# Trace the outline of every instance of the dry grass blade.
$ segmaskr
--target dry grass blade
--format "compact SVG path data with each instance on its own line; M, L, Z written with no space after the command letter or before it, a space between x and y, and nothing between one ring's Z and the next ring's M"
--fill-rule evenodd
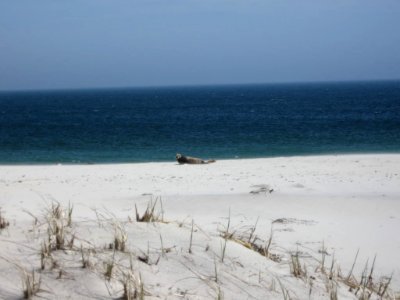
M368 283L369 281L367 276L368 270L368 260L367 260L361 276L361 278L357 288L355 292L355 296L356 294L360 300L366 300L370 298L373 292L368 289ZM360 292L360 293L358 296L357 294Z
M51 258L51 248L49 244L44 241L43 242L41 246L40 254L41 262L41 269L43 270L45 269L46 261L49 258Z
M346 281L350 281L350 279L351 279L354 268L359 254L359 249L358 249L354 260L351 268L349 272L347 278L346 276Z
M291 273L296 277L303 277L305 273L305 272L302 267L299 258L299 252L294 253L296 254L291 254L291 262L290 260Z
M330 279L328 280L332 280L334 276L334 270L335 258L334 254L333 254L331 262L331 265L328 278Z
M194 222L192 219L191 232L190 239L190 243L188 252L191 254L192 254L192 248L193 232L194 226Z
M216 283L218 283L218 272L217 263L214 255L214 266L215 278L214 278Z
M373 288L373 277L372 277L375 265L376 260L376 256L375 254L373 261L370 272L370 275L369 273L367 284L369 288Z
M165 254L170 252L171 250L171 248L164 248L163 238L162 237L161 232L159 236L160 237L161 251L161 255L166 258L167 256Z
M357 293L360 289L362 287L366 287L366 276L368 268L368 260L367 260L363 271L361 276L358 289L357 288L356 295Z
M281 289L283 298L285 300L291 300L289 293L289 291L287 290L279 279L279 278L277 279Z
M252 244L250 243L253 243L256 238L255 238L254 234L256 230L259 219L258 217L257 219L254 226L251 228L249 237L248 242L248 243Z
M68 243L68 248L71 249L73 248L75 239L75 234L72 234L71 238Z
M338 300L337 287L337 285L332 281L331 280L331 284L329 288L329 299L332 300Z
M324 241L322 241L322 246L321 250L319 250L321 254L321 267L320 265L321 271L324 275L326 271L325 270L325 260L327 253L324 243Z
M231 216L231 212L229 208L229 210L228 221L227 226L225 230L225 231L222 232L222 237L225 239L231 239L233 237L234 233L231 233L229 232L230 228Z
M219 285L218 288L217 295L216 299L219 300L223 300L224 298L223 293Z
M54 223L54 228L55 230L53 231L55 236L56 248L57 249L64 249L65 239L64 228L64 224L56 221Z
M67 214L67 226L70 227L72 226L72 219L73 207L74 209L73 204L72 206L70 202L69 202Z
M221 261L223 264L225 256L226 253L227 239L225 239L223 245L221 245Z
M35 275L35 273L33 270L30 274L24 270L23 271L22 277L23 289L23 298L26 299L30 299L41 291L40 287L41 283L41 280L39 276L38 280Z
M382 280L379 286L377 293L382 299L384 297L391 282L393 276L393 272L390 277L385 279Z
M347 285L349 288L350 293L353 289L355 289L359 287L359 284L356 278L353 274L353 272L359 253L359 249L358 249L356 254L351 268L346 278L344 278L340 276L339 277L343 283Z
M51 213L53 217L57 219L61 219L63 215L62 209L60 203L56 202L53 201L51 205Z
M231 218L231 213L229 208L229 210L228 223L225 232L223 234L224 239L224 243L222 247L221 260L222 264L224 261L226 251L227 241L227 240L233 237L233 233L231 234L229 233Z
M265 246L264 251L264 256L269 257L269 250L272 243L273 235L273 228L271 224L271 227L270 236Z

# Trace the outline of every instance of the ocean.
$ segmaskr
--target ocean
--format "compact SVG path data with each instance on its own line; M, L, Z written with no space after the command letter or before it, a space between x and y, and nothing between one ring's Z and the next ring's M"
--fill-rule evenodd
M174 161L176 153L210 159L227 159L284 156L354 153L400 153L400 81L320 83L213 86L189 87L97 89L77 90L0 92L0 164L85 163L109 163Z

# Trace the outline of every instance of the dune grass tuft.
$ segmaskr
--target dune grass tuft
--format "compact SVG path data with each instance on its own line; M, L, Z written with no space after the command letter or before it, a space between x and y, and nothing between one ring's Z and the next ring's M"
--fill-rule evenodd
M123 278L121 282L123 286L123 294L121 299L126 300L131 300L136 299L143 300L145 294L144 290L144 286L140 275L139 273L139 276L135 276L132 271L133 270L130 270L126 272L123 272Z
M148 203L145 212L140 216L139 212L138 211L136 203L135 205L135 211L136 221L139 222L164 222L163 217L163 210L161 198L156 198L155 200L151 199ZM161 209L161 211L160 212L156 212L156 206L159 201Z
M82 268L85 269L89 268L91 267L90 254L90 250L88 251L86 251L86 256L85 254L85 250L84 250L82 245L81 244L80 253L81 251L81 256Z
M41 270L44 270L46 265L46 261L50 258L51 258L51 248L49 244L45 241L43 241L41 246L40 255L41 266Z
M299 256L299 252L297 251L295 254L291 253L290 256L291 260L290 261L290 267L292 275L293 275L298 278L304 277L304 276L306 273L300 262Z
M9 223L3 216L0 208L0 230L7 228L10 224Z
M71 249L73 245L75 237L73 233L69 241L65 240L70 233L70 227L72 227L72 218L73 206L69 205L68 209L63 209L61 205L57 201L52 201L50 208L47 209L47 213L46 215L48 227L48 240L50 245L52 249L59 250L63 250L67 247Z
M23 288L23 298L26 299L30 299L41 291L40 287L41 285L41 281L40 276L38 279L34 270L30 273L29 273L25 270L23 270L22 278Z
M126 230L125 230L121 224L117 223L115 223L114 226L115 229L114 234L114 242L110 244L110 249L114 249L115 250L124 252L126 249L126 244L128 237Z
M115 264L115 250L114 252L111 260L105 262L104 264L105 270L104 275L108 281L110 281L112 277L113 271Z
M225 239L223 247L223 255L226 249L226 241L230 240L258 253L263 256L276 262L281 262L281 256L270 251L271 246L273 237L273 229L272 225L270 235L268 239L264 241L258 238L255 234L256 229L258 222L258 217L254 225L249 230L245 231L230 231L230 213L229 211L228 223L226 228L220 232L220 236Z

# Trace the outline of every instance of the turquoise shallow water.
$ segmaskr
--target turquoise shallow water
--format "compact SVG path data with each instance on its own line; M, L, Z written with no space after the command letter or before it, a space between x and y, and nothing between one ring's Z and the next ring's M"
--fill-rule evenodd
M0 92L0 164L38 163L97 163L163 161L174 160L175 152L207 158L239 158L340 153L400 152L400 81L385 82L327 83L193 87L80 90L60 91Z

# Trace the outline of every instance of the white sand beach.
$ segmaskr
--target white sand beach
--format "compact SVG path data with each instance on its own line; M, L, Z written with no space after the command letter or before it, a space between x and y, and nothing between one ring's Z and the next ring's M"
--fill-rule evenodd
M358 299L374 290L371 299L388 298L400 297L400 154L372 154L368 155L341 155L222 160L206 165L179 165L175 162L157 163L87 165L42 165L0 166L0 198L1 216L10 224L0 231L0 299L20 299L23 292L22 279L24 271L34 271L42 280L37 296L47 299L109 299L123 296L123 282L132 282L130 288L146 299L336 299ZM58 250L48 229L52 221L46 214L55 200L66 210L69 204L73 205L72 224L65 226L65 245ZM162 222L137 222L135 218L135 203L141 215L150 201L156 199L155 213ZM113 251L116 234L127 240L125 249ZM42 270L40 250L44 242L54 249L47 252ZM110 261L114 266L110 279L104 274ZM362 274L368 260L366 279L361 283ZM383 292L384 285L393 273L389 288ZM63 223L67 217L65 211L56 222ZM90 262L83 268L82 253ZM351 277L349 276L357 251L359 251ZM264 255L257 252L256 245L264 249ZM296 269L293 262L300 261L300 270ZM371 277L369 278L375 255L376 259ZM265 250L273 232L267 255Z

